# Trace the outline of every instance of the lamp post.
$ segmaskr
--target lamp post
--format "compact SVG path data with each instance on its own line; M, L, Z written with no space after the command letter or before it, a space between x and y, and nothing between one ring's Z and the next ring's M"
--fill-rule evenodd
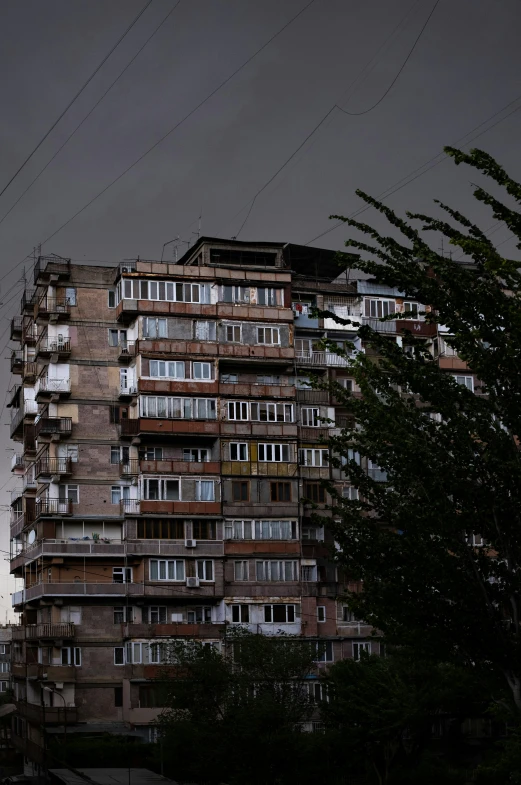
M66 753L67 735L67 715L66 713L67 709L66 702L64 697L61 693L54 689L48 686L44 686L42 689L54 695L58 695L63 701L64 711L64 736L63 738L65 750Z

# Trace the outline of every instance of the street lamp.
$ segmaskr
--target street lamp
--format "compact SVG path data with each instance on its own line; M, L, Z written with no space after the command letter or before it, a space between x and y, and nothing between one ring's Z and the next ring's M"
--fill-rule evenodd
M44 690L54 695L58 695L63 701L64 711L64 745L66 748L67 740L67 715L66 713L67 709L66 702L64 697L61 693L54 689L48 686L43 686L43 690Z

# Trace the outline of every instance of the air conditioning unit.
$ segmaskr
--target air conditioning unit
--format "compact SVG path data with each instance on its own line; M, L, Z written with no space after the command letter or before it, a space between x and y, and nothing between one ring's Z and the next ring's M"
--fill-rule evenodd
M196 540L192 539L185 539L185 547L188 548L195 548L197 543L196 544Z
M122 267L121 270L122 273L126 273L130 272L130 268L126 267Z
M200 584L200 579L197 577L188 577L186 580L186 586L189 588L199 588Z

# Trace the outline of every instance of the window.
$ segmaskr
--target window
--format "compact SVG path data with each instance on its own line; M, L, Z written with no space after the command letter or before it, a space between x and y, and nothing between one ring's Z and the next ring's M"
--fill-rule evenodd
M220 375L220 380L222 383L235 384L239 383L238 382L238 374L232 373L225 373Z
M348 447L347 454L341 455L341 462L342 466L346 466L349 461L355 461L359 466L361 462L360 453Z
M258 461L275 462L287 462L290 460L289 445L285 444L274 444L258 443Z
M280 345L280 332L279 328L263 327L261 328L257 328L257 343L263 345Z
M111 504L119 504L123 500L130 500L130 486L111 486Z
M341 619L343 623L356 622L357 620L355 614L350 610L349 606L343 604L341 611Z
M169 361L149 360L149 373L151 378L160 378L183 379L185 378L185 361Z
M59 501L64 503L67 499L74 504L78 504L79 500L79 493L77 484L62 484L58 486L59 494Z
M396 305L394 300L375 299L365 298L365 310L364 312L366 317L376 318L380 318L396 313Z
M190 462L203 463L209 461L209 451L206 449L202 449L193 448L189 449L183 449L183 461Z
M143 498L146 500L153 500L176 501L180 500L180 479L152 478L145 478L143 481Z
M6 653L6 644L0 644L0 655L5 655Z
M256 580L261 581L291 581L298 580L297 561L256 561Z
M319 427L321 424L320 419L319 408L301 408L301 419L302 425L310 427Z
M66 302L71 306L77 306L76 288L70 287L66 287L65 292Z
M337 378L336 380L338 384L342 386L346 391L353 392L354 388L354 380L349 378Z
M322 642L317 642L317 662L333 662L333 646L332 641L324 641Z
M0 662L0 673L6 673L10 672L10 663L8 662Z
M184 528L184 521L172 519L155 519L149 519L139 520L137 526L137 536L141 539L162 539L167 540L184 539L185 535Z
M249 407L248 402L232 401L228 403L228 420L240 420L247 421L249 418Z
M113 577L113 583L132 583L132 568L114 567L112 571Z
M300 358L307 359L311 358L314 347L311 339L295 338L294 343L296 356ZM309 379L297 379L297 387L301 389L310 389Z
M248 443L230 443L230 460L235 461L248 461Z
M196 575L200 580L209 582L214 581L214 575L213 560L196 560Z
M212 321L195 321L194 324L194 335L195 339L203 341L216 341L216 323Z
M0 681L0 693L7 692L8 686L8 682L6 681Z
M374 480L378 482L386 482L388 478L387 472L383 469L375 462L370 459L368 461L368 475Z
M327 685L317 680L313 680L305 683L304 688L313 702L319 702L328 700L327 691ZM324 732L324 723L320 722L313 722L313 732Z
M352 647L353 659L358 662L362 657L362 656L371 654L371 642L353 642Z
M304 582L317 582L317 568L315 564L307 565L302 565L301 570L301 580Z
M158 560L154 559L150 561L150 580L155 581L181 581L185 580L185 565L184 560Z
M77 667L81 666L81 648L77 647L61 647L61 665L72 665Z
M210 502L215 501L215 485L213 480L196 480L195 485L195 497L196 501L203 502Z
M234 604L231 606L232 616L232 623L249 623L250 618L249 611L249 605L245 604Z
M403 301L403 311L405 315L407 311L408 312L412 312L407 315L402 316L403 319L409 319L413 320L424 319L423 315L419 316L419 312L421 312L425 310L423 305L417 302L411 301Z
M234 581L245 581L249 580L249 576L248 561L244 560L240 561L234 561Z
M290 520L230 520L225 522L225 537L228 539L283 540L293 540L297 539L297 522Z
M304 495L305 499L310 501L314 503L325 503L326 499L326 492L324 487L318 482L304 482Z
M352 486L343 486L342 491L342 497L346 499L353 500L359 500L359 493L358 489Z
M253 421L270 422L293 422L293 405L280 403L267 403L263 402L257 403L252 402L250 405L251 409L251 418Z
M108 338L109 346L116 347L120 345L125 346L127 345L127 330L109 329L108 332Z
M207 362L193 362L192 367L193 372L192 375L193 379L200 380L211 380L211 363Z
M241 342L242 338L242 332L241 325L235 324L233 325L226 325L225 329L226 339L227 342Z
M114 688L114 707L118 708L123 707L123 689L121 686L117 686L115 687Z
M163 460L163 447L146 447L141 449L139 453L140 460L149 461L159 461Z
M324 606L317 606L317 622L322 623L326 622L326 607Z
M264 606L264 622L271 623L293 623L296 619L296 606L292 604L272 604Z
M256 383L260 385L279 385L283 384L281 375L258 375Z
M232 497L232 501L235 502L249 501L249 481L231 481Z
M209 284L188 283L178 283L170 281L153 281L134 279L124 279L121 283L121 290L122 298L127 299L136 299L175 302L195 302L203 304L210 304L210 288Z
M114 289L109 289L108 292L108 308L115 308L117 303L116 296L116 290Z
M291 482L270 482L271 498L271 502L287 502L291 501L292 494L291 493Z
M206 606L200 607L200 606L187 611L187 623L211 623L212 620L211 615L211 606Z
M167 320L166 318L143 317L143 338L168 338Z
M117 606L113 608L114 618L114 624L133 623L134 617L133 610L132 606Z
M124 648L122 647L115 647L114 650L114 664L117 665L125 665Z
M304 466L327 467L329 464L329 453L327 449L299 449L299 461L300 465Z
M226 285L222 287L222 298L224 302L237 303L250 303L250 287L238 286L230 286Z
M216 419L216 399L161 396L140 396L140 408L141 416L151 418L192 419Z
M283 301L282 298L282 289L267 288L263 288L259 287L257 291L257 301L259 305L274 306L281 305Z
M192 525L193 538L196 540L212 540L216 539L216 525L215 521L199 520L193 520Z
M111 446L110 451L110 463L116 465L123 463L128 463L129 459L129 448L127 447Z
M457 383L464 386L468 389L473 392L474 390L474 381L472 376L460 376L454 375L454 378Z
M142 623L159 624L163 624L167 623L167 606L149 606L151 607L144 606L142 609Z

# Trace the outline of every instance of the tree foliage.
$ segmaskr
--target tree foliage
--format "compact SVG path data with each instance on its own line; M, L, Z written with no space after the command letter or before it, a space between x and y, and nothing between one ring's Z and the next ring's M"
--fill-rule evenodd
M406 299L426 304L425 322L444 326L447 342L477 377L475 393L455 381L452 374L438 365L434 341L404 333L403 345L365 324L358 329L366 349L352 364L352 373L363 395L359 398L333 383L335 395L350 414L353 425L331 440L331 453L348 457L345 474L360 491L359 502L335 497L335 537L341 548L337 558L350 577L363 582L363 592L350 595L353 608L391 643L409 646L420 655L439 662L451 662L474 670L498 700L505 696L521 712L521 468L518 439L521 429L521 278L517 261L503 257L483 231L456 210L438 201L441 219L408 212L406 220L360 190L358 195L387 219L392 229L387 237L366 224L344 218L345 223L368 236L368 242L350 238L338 261L404 293ZM449 147L445 150L457 162L473 167L506 191L504 202L480 185L473 194L521 240L520 188L489 155L476 149L468 155ZM427 241L428 232L440 234L463 253L466 264L435 251ZM376 482L348 451L354 449L387 472L387 482ZM483 536L485 547L475 547L472 535Z

